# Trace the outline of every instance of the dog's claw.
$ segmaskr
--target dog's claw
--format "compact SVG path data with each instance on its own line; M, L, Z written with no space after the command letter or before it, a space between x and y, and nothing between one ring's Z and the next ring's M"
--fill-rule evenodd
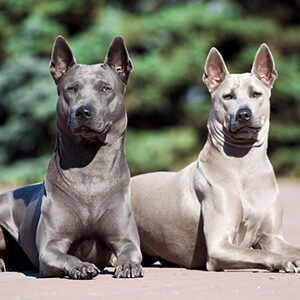
M0 259L0 272L6 272L6 267L3 259Z
M141 264L125 264L123 265L118 265L115 270L114 276L116 277L114 278L133 278L142 277L144 276L143 271Z
M290 261L289 261L286 266L285 268L285 272L288 273L297 273L297 267Z
M88 263L82 263L81 265L74 267L71 271L69 275L70 278L75 279L91 279L96 276L100 273L100 271L94 264Z

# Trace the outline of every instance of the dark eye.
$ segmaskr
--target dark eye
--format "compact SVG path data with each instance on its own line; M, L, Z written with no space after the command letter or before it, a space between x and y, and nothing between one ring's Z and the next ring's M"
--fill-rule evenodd
M75 93L76 92L76 88L74 87L69 87L67 90L71 93Z
M229 100L233 99L233 95L231 94L227 94L223 95L223 97L224 100Z
M103 92L107 92L107 91L111 90L111 88L106 86L103 86L101 90Z
M257 92L253 92L252 97L255 98L259 98L262 94L263 93Z

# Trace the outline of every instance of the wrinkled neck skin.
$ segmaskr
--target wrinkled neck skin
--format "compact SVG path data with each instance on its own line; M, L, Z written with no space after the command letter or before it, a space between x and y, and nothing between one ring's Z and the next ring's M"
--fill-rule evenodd
M251 139L240 139L229 133L227 129L213 116L214 112L212 109L210 116L207 126L208 130L208 137L207 144L213 149L218 151L222 155L226 157L242 157L246 155L254 155L254 153L265 153L266 155L267 149L268 138L269 124L269 119L266 120L261 129L258 133L256 137Z
M103 142L98 139L86 139L80 136L75 136L66 129L62 130L58 128L55 148L50 161L46 174L46 187L48 191L53 191L53 187L66 192L76 194L79 198L81 193L85 197L92 196L101 192L101 185L102 181L111 182L114 177L114 182L119 183L118 179L125 179L125 181L129 181L130 176L125 157L124 145L125 141L127 118L118 121L110 130L107 134Z

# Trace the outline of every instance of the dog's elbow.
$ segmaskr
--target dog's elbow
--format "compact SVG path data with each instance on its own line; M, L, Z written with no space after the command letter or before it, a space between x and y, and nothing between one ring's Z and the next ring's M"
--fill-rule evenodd
M208 246L207 252L206 269L209 271L221 271L231 266L232 257L231 256L233 251L232 246L231 244L226 241L220 241L219 243L215 243L209 247Z
M206 263L206 267L207 271L221 271L224 269L222 268L220 263L218 263L218 260L214 259L209 259Z
M210 251L210 253L208 253L206 264L206 267L207 271L219 271L223 270L222 265L222 261L223 261L221 253L220 253L217 251Z

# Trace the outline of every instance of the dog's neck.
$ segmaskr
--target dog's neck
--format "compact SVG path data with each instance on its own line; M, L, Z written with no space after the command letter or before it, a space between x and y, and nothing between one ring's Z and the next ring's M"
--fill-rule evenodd
M110 164L116 162L110 158L114 157L117 154L124 152L124 145L125 133L119 137L112 143L107 144L100 141L94 141L86 140L83 138L78 137L74 143L74 139L70 139L69 137L57 135L57 141L56 150L54 154L59 158L60 168L63 170L75 170L79 169L83 171L91 169L98 168L98 171L106 167L111 168Z
M208 182L230 182L231 180L237 184L241 184L238 188L242 188L248 181L250 177L261 178L271 178L272 184L275 182L273 169L267 155L267 140L257 146L240 148L226 143L221 143L215 139L213 135L209 133L208 138L204 146L199 155L197 162L197 167L204 176Z
M129 171L125 172L128 168L126 163L124 147L126 130L121 134L109 133L106 139L108 143L102 143L98 141L89 141L76 137L64 134L58 131L57 136L55 149L51 158L46 175L48 183L52 183L56 186L63 186L66 191L68 186L72 186L72 190L82 191L84 187L87 192L89 191L93 194L97 193L97 189L101 187L100 183L104 181L111 181L112 177L116 176L120 177L120 170L129 178ZM50 179L50 174L52 174Z

